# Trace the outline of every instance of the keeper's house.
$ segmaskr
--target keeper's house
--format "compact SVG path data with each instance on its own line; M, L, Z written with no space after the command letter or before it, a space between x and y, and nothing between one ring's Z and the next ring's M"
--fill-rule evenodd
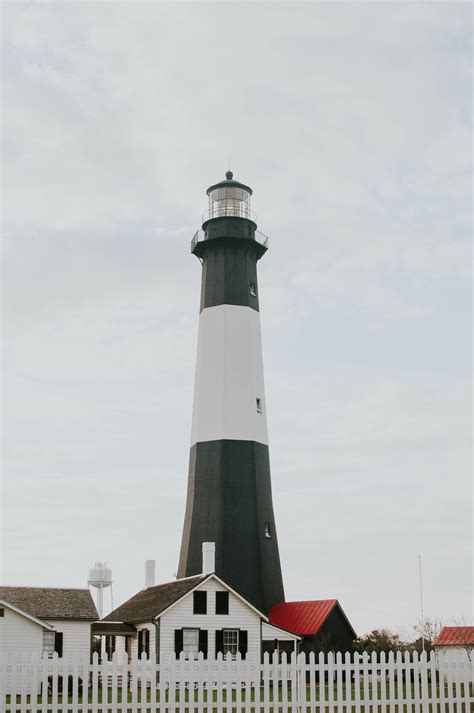
M93 633L102 637L102 653L110 658L114 652L130 659L155 654L157 662L164 663L184 652L185 658L196 658L200 651L207 660L214 660L219 653L235 656L238 652L243 657L259 662L263 650L267 650L270 643L278 642L278 648L289 652L296 651L300 637L277 626L271 625L267 617L213 572L175 580L171 582L145 588L94 625Z
M2 586L0 590L0 656L7 657L14 655L33 655L40 656L46 653L51 655L55 652L61 657L90 656L91 646L91 624L98 619L98 614L91 595L88 589L82 589Z

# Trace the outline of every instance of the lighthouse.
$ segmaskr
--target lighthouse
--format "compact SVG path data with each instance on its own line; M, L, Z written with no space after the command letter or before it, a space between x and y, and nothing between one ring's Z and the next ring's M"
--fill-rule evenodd
M272 499L260 324L257 264L267 250L267 240L258 232L255 217L250 209L251 188L235 180L230 170L223 180L207 189L209 204L202 226L191 243L191 251L202 263L200 312L187 497L178 573L179 578L202 573L202 542L216 543L215 573L262 611L267 612L274 603L285 601Z

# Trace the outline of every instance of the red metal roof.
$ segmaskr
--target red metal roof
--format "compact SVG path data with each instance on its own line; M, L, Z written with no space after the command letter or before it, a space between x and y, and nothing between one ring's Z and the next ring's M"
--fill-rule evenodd
M474 626L460 626L456 627L443 627L440 632L434 643L435 646L453 646L474 645Z
M300 635L313 635L317 633L337 602L336 598L331 600L316 600L293 602L284 602L273 605L268 615L270 623L293 633Z

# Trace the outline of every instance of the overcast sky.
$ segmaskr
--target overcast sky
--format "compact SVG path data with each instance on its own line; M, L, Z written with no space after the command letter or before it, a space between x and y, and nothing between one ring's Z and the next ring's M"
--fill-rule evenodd
M2 583L13 585L84 586L94 560L106 559L113 571L116 606L143 586L145 558L157 560L157 582L170 580L177 566L185 502L199 305L200 265L188 248L206 205L205 188L224 177L229 159L236 178L252 186L259 229L270 236L270 249L258 266L274 502L287 600L337 597L359 634L379 626L406 630L419 619L418 554L423 556L425 614L449 625L471 614L470 348L471 5L452 3L190 3L46 3L3 4L3 279L3 344Z

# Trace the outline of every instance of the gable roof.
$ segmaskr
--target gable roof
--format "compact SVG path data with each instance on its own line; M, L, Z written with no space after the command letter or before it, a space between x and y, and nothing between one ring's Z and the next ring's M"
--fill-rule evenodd
M302 637L298 635L284 629L274 624L270 624L269 622L262 622L262 640L268 640L268 635L273 635L273 638L279 639L279 634L287 635L291 639L297 641L301 641Z
M175 580L171 582L146 588L139 592L113 611L103 618L101 621L134 623L147 621L151 621L200 583L206 579L208 575L196 575L198 576Z
M216 580L242 601L260 617L265 621L269 621L267 616L254 607L247 599L214 573L201 575L175 580L171 582L143 589L105 617L100 621L107 622L116 622L135 623L151 621L160 616L173 607L182 598L188 594L200 584L212 578Z
M4 599L0 598L0 605L3 607L10 609L10 610L47 630L54 631L54 627L32 615L13 605Z
M0 598L39 619L95 620L99 618L90 591L86 589L0 586Z
M109 622L99 621L92 624L92 634L109 635L132 635L136 634L137 630L135 626L131 624L118 622Z
M441 631L434 642L434 646L474 646L474 626L460 626L458 627L442 627Z
M273 605L269 613L269 623L302 636L311 636L317 634L328 617L335 607L339 609L348 626L356 637L355 632L336 599L329 600L314 600L291 602L284 602Z

